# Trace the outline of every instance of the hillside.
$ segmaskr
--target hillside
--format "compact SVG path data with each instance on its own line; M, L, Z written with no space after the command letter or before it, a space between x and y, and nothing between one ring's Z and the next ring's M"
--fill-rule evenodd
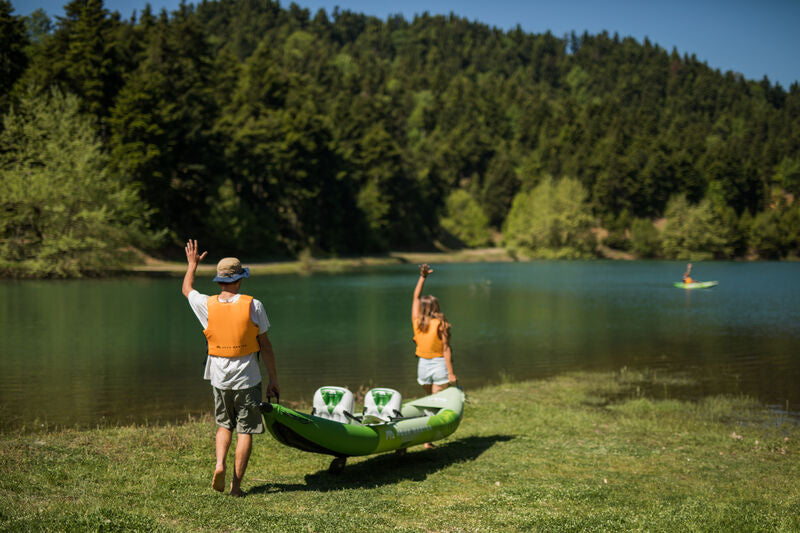
M162 233L154 236L138 225L135 235L160 237L139 244L151 250L168 249L191 235L226 253L246 252L259 258L293 257L305 249L317 255L361 254L393 249L429 248L434 240L473 248L489 244L492 232L502 232L505 246L540 256L592 256L591 228L600 225L610 232L607 245L647 257L782 257L798 253L800 213L794 199L800 191L800 86L789 88L720 72L690 56L669 52L652 43L608 34L557 36L497 29L453 15L379 19L346 11L310 13L299 6L252 0L207 1L154 15L148 8L131 21L104 10L101 0L75 0L64 7L68 16L52 23L41 12L22 18L3 0L3 18L14 31L4 32L4 78L15 82L0 87L0 106L10 118L43 130L30 109L33 101L54 115L53 87L78 98L80 113L92 118L100 152L96 166L136 194L135 219ZM577 214L564 220L531 221L523 213L542 210L536 197L552 197L566 178L562 191L574 204L557 208ZM7 216L0 229L8 239L28 230L21 204L36 201L23 196L3 203ZM4 180L19 179L24 141L18 133L4 139ZM47 230L36 227L20 238L29 248ZM667 216L666 236L652 228L652 220ZM123 230L130 226L130 214L112 220ZM713 238L687 236L686 224ZM45 183L60 171L41 176Z

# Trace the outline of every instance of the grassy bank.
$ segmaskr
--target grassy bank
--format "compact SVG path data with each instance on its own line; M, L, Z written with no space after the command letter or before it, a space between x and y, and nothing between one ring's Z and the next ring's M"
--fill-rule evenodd
M248 263L245 259L244 264L249 267L252 274L256 275L279 274L303 274L321 272L342 272L370 266L429 263L476 262L501 262L514 260L504 248L485 248L446 252L429 252L425 253L405 252L392 252L383 256L369 256L353 258L336 258L320 259L305 255L294 261L285 261L266 263ZM150 258L143 258L143 264L131 266L128 272L145 274L182 276L186 269L186 262L173 262L161 261ZM213 261L201 264L198 268L198 273L202 275L213 275L216 266Z
M469 392L463 425L434 451L413 448L407 456L384 455L352 459L339 477L327 474L328 458L283 447L266 435L257 437L244 486L247 497L236 499L213 492L209 486L213 457L213 423L208 418L166 427L137 427L0 436L0 530L322 531L495 531L560 530L735 531L800 529L800 436L798 424L747 399L711 397L693 404L668 398L673 383L656 375L621 372L610 374L574 374L543 381L504 384ZM642 391L655 391L656 399Z

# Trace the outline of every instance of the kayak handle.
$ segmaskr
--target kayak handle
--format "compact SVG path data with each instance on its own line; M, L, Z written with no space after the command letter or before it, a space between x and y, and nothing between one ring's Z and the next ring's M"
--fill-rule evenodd
M272 403L270 395L267 395L267 402L261 402L260 406L262 413L268 413L272 411L273 409ZM276 394L276 403L279 404L279 395Z

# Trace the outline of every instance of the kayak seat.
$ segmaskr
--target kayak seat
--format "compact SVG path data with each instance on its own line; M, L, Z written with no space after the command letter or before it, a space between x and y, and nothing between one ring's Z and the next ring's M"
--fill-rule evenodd
M344 423L349 423L356 418L352 414L354 407L354 397L351 391L343 387L333 386L322 386L315 392L313 400L312 415L322 418Z
M366 423L369 419L378 422L389 422L395 419L403 417L400 411L402 401L402 397L400 393L394 389L384 388L374 388L367 392L364 399L364 404L363 419Z

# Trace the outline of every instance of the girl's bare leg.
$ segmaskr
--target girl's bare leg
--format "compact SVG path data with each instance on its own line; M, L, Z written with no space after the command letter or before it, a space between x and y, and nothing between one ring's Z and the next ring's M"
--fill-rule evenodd
M433 384L432 387L432 393L434 394L446 389L449 387L449 383L448 383L441 385Z

